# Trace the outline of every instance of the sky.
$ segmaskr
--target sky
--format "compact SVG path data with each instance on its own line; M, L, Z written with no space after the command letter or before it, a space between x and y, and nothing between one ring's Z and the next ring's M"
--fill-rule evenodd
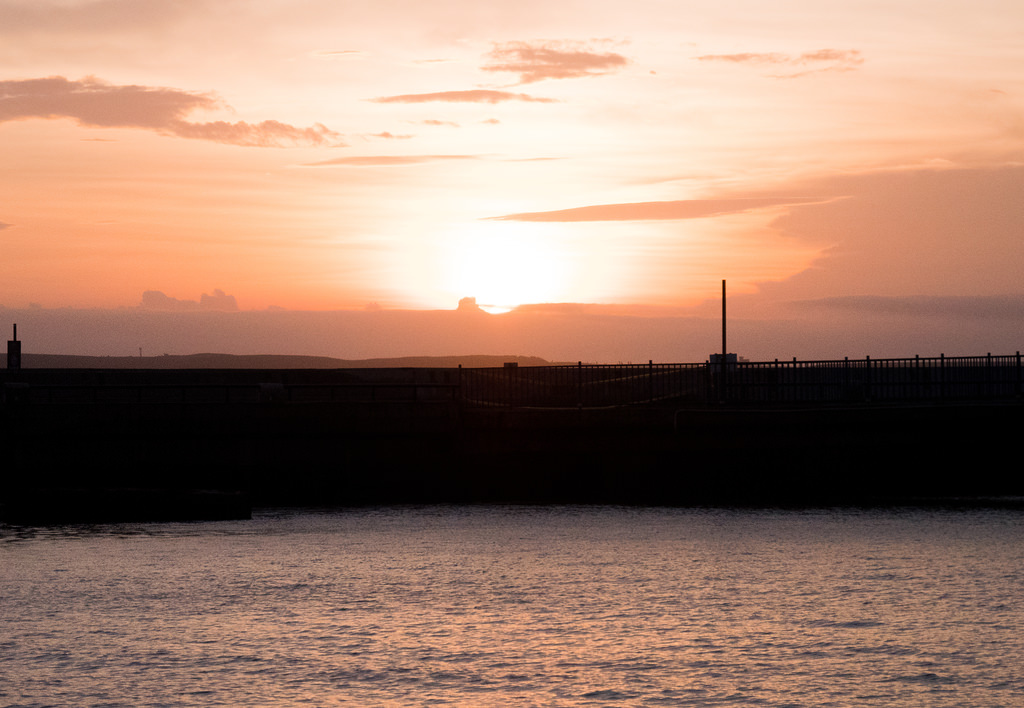
M650 319L717 317L722 280L727 279L731 314L763 334L736 341L757 357L780 355L765 335L774 321L813 352L839 356L851 333L870 332L894 356L952 341L972 354L991 346L1020 348L1024 303L1024 5L1014 0L759 1L557 0L502 2L375 0L0 0L0 307L10 309L368 312L453 310L467 296L495 318L550 312ZM602 355L645 359L634 334ZM373 351L368 356L421 354L426 340Z

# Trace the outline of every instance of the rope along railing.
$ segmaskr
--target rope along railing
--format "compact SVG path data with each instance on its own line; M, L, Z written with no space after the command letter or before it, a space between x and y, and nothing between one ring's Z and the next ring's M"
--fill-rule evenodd
M1021 355L1015 355L881 359L753 362L685 364L644 364L612 365L582 364L562 366L463 369L460 373L461 400L468 405L523 407L608 407L651 403L668 400L699 402L760 403L824 403L1013 398L1022 396Z
M574 366L521 367L507 366L502 368L462 369L460 383L463 402L471 405L529 407L602 407L653 402L672 398L689 397L702 398L707 390L707 367L703 364L649 364L601 365L579 363Z
M108 403L348 403L476 406L483 407L599 408L672 402L687 403L783 404L924 401L1021 398L1022 394L1022 365L1020 352L1015 355L881 359L709 363L585 364L531 367L465 368L431 371L432 381L403 381L241 384L190 382L164 384L144 379L129 384L73 383L40 380L29 383L1 377L0 403L83 404ZM350 380L356 373L339 370Z

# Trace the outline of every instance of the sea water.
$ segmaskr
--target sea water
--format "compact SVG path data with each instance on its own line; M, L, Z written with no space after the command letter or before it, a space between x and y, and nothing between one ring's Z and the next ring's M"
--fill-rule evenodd
M854 510L772 511L594 507L406 507L318 511L258 510L252 521L47 527L0 527L0 705L13 706L749 706L1024 706L1024 514L1010 511Z

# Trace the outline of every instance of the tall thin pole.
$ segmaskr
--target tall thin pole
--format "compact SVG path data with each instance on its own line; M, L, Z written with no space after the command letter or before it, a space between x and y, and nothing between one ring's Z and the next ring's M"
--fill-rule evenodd
M719 381L719 401L724 403L725 399L726 373L727 344L726 335L726 280L722 279L722 350L720 363L721 365Z
M722 356L723 372L724 372L725 362L727 351L726 328L726 281L724 278L722 281Z

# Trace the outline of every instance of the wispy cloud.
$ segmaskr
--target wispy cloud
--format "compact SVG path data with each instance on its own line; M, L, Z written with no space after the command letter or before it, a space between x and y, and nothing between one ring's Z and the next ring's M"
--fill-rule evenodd
M408 94L376 98L371 100L378 103L403 103L408 104L434 102L467 103L481 103L494 104L509 101L517 101L547 103L556 103L556 99L536 97L521 93L515 93L497 90L474 89L468 90L415 94Z
M192 111L224 108L222 103L210 94L183 91L179 89L130 85L116 85L91 77L75 81L60 76L37 79L0 81L0 122L28 119L71 118L83 126L107 128L134 128L150 130L166 135L246 146L321 145L338 143L340 135L320 124L303 129L273 120L258 123L217 121L209 122L191 122L185 119Z
M0 230L3 230L11 227L13 225L8 223L0 222Z
M693 219L745 212L758 209L819 201L815 199L799 198L740 198L736 199L715 199L625 203L587 206L554 211L520 213L493 217L488 220L540 222L571 222Z
M306 167L351 166L384 166L418 164L438 161L461 160L469 160L480 159L474 155L372 155L370 156L352 156L305 164Z
M780 53L744 53L704 55L696 58L700 61L711 61L741 64L768 65L800 67L813 67L809 70L775 76L782 78L790 78L823 71L851 71L865 62L860 50L821 49L796 55Z
M611 73L624 67L630 62L627 58L617 53L594 51L587 43L571 42L512 42L496 45L488 55L491 62L480 68L490 72L509 72L518 74L522 85L549 79L561 79L597 76Z
M379 133L369 135L371 137L390 140L401 139L410 139L414 137L413 135L409 134L393 134L388 131L386 131Z
M792 62L792 56L780 53L735 53L733 54L705 55L696 58L700 61L717 61L733 63L762 63L777 64Z
M842 296L790 302L795 307L810 309L838 309L866 314L888 316L920 316L940 318L954 318L967 320L984 319L1010 319L1019 320L1024 312L1024 296L1018 295L999 296L908 296L904 297L882 296Z
M324 50L312 52L310 56L315 58L330 59L337 59L357 57L363 54L363 52L359 50Z

